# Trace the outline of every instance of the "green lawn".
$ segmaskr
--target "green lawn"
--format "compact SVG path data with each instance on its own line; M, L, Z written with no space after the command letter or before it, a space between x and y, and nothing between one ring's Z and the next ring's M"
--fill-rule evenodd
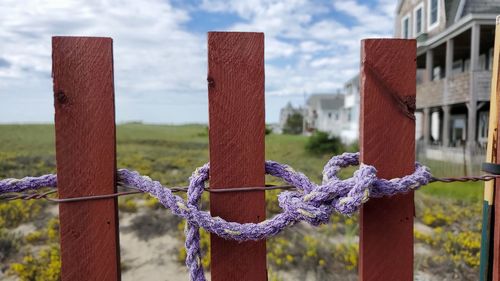
M448 198L469 201L474 201L478 200L481 201L483 197L483 192L484 182L458 182L450 183L436 182L422 188L422 192L431 196ZM429 167L432 173L436 177L459 177L465 175L466 172L463 165L455 164L446 162L431 160L426 160L424 164Z
M416 223L426 225L433 233L415 231L416 245L423 245L433 251L415 260L424 262L416 264L415 269L434 273L442 279L455 268L461 268L463 276L477 273L478 268L482 187L483 183L434 183L416 192ZM208 161L208 133L205 125L185 125L181 126L159 125L126 124L117 126L117 167L133 169L150 176L168 186L186 185L188 178L194 169ZM347 275L355 279L357 264L357 244L358 226L357 215L350 217L335 214L330 223L313 230L299 226L294 230L288 230L276 237L268 240L268 261L270 270L298 270L302 272L314 272L318 280L344 280ZM18 178L30 175L37 175L56 172L55 154L54 127L50 125L0 125L0 179L10 177ZM304 149L308 137L270 134L266 138L266 159L286 163L310 177L313 181L320 183L322 168L332 155L316 156L308 154ZM30 244L46 247L50 244L58 252L57 234L51 239L46 237L50 231L51 218L45 217L43 223L37 223L37 231L14 239L7 227L2 230L0 215L0 242L20 243L42 235L37 241L25 242L3 262L7 265L23 261L23 253L30 254ZM20 201L0 202L0 212L14 216L8 221L15 226L42 217L46 201L36 200L29 203ZM34 259L35 263L26 265L37 269L32 272L23 267L19 272L30 272L31 276L42 276L45 268L57 268L58 256L48 259ZM437 177L462 175L460 169L444 163L428 162L429 166ZM134 200L149 197L134 196L119 198L120 212L133 212L139 206ZM266 202L269 216L281 211L278 206L276 196L280 191L266 192ZM349 168L342 172L341 177L348 177L356 168ZM204 234L204 244L208 252L209 236ZM276 183L276 179L268 178L268 183ZM208 253L202 262L208 262ZM334 238L343 237L338 242ZM180 258L183 250L179 248ZM183 229L181 224L177 229ZM22 280L35 280L27 278Z
M117 126L117 141L118 167L131 168L150 175L166 184L175 184L184 183L192 171L197 167L208 161L208 137L206 125L185 125L179 126L157 125L127 124ZM50 125L0 125L0 177L20 177L30 175L37 175L55 171L55 154L54 127ZM303 149L308 137L300 136L271 134L266 137L266 159L286 163L304 173L316 182L320 182L323 165L328 161L330 156L313 156L306 153ZM434 183L421 189L423 193L439 197L466 200L480 200L482 196L482 189L483 183ZM450 169L445 169L442 164L431 162L430 166L432 171L438 176L445 176ZM348 175L354 169L347 169L342 175ZM31 161L37 165L28 165Z
M464 182L448 183L436 182L424 187L420 190L425 194L431 195L436 197L440 197L460 200L469 201L475 201L482 200L483 196L483 191L484 183L480 182Z

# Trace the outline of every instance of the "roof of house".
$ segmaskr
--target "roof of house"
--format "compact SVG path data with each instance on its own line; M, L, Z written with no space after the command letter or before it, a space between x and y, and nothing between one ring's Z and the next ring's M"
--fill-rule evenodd
M464 5L460 3L466 0L449 0L447 1L445 0L445 9L446 21L446 25L447 27L451 25L455 22L457 12L458 12L461 7L459 6Z
M462 17L470 13L496 14L500 13L500 1L496 0L461 0L466 2L464 4L463 12L460 17Z
M500 1L496 0L444 0L445 6L445 10L447 26L451 25L459 19L469 14L500 14ZM396 9L396 13L399 13L402 6L405 0L399 0Z
M336 110L342 108L344 104L344 97L339 95L336 99L323 99L321 103L321 109L324 110Z
M344 95L340 94L313 94L308 98L307 103L309 106L314 107L318 109L325 110L337 110L343 107L344 103Z

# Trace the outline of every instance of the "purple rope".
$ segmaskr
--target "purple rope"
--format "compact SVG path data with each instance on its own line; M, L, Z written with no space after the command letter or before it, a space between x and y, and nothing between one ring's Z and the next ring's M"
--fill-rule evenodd
M185 232L186 236L185 246L187 250L186 264L190 272L190 279L196 281L205 281L204 273L201 263L200 236L199 231L200 227L222 238L240 241L265 239L278 234L285 228L303 221L315 226L326 223L334 212L350 215L357 211L368 199L408 192L427 184L431 179L431 172L425 167L416 162L414 174L389 180L376 178L376 169L372 166L362 164L352 177L344 180L339 179L337 175L342 168L359 165L359 153L346 153L333 157L325 166L323 172L323 183L319 185L313 183L304 174L295 171L287 165L271 161L266 161L265 166L266 173L281 179L291 185L297 187L297 191L284 191L278 195L279 206L284 210L272 218L259 223L243 223L229 222L219 217L212 217L209 212L199 210L201 196L204 190L205 183L209 178L209 163L196 169L190 178L187 202L157 181L133 171L122 169L118 170L118 181L141 191L149 193L174 214L187 220ZM44 187L56 187L57 183L56 175L45 175L40 177L28 177L21 179L10 179L0 180L0 193L17 192Z

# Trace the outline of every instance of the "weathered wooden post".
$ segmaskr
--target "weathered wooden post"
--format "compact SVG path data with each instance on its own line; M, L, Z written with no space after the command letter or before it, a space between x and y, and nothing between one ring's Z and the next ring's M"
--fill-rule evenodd
M389 179L411 174L415 167L415 121L411 118L412 102L414 107L416 92L416 41L396 39L368 39L361 42L361 121L360 138L361 162L377 167L379 177ZM360 280L395 281L413 281L413 240L414 194L410 193L389 198L371 199L362 207L360 215L360 261L359 272Z
M65 37L52 37L52 47L56 140L58 189L59 197L65 198L116 193L115 109L114 104L113 64L112 42L111 38ZM120 280L119 238L118 231L117 204L116 198L60 203L59 208L62 270L61 279L70 281L87 280Z
M208 82L209 104L210 178L210 189L252 186L264 186L265 182L264 149L265 124L264 103L264 35L260 33L222 32L208 32ZM239 243L235 241L228 241L211 235L211 275L213 281L232 280L248 280L256 281L267 280L266 259L266 246L265 241ZM210 194L210 211L213 216L219 216L230 221L243 222L258 222L265 219L265 195L263 191Z
M500 180L495 178L494 182L485 182L483 209L483 229L481 245L481 255L480 278L481 281L491 280L500 281L500 205ZM493 66L491 88L490 113L487 154L487 162L500 164L499 134L498 130L500 123L499 105L500 99L500 68L500 15L496 20ZM489 236L493 232L493 237ZM493 249L493 253L489 252ZM493 247L490 246L493 242Z

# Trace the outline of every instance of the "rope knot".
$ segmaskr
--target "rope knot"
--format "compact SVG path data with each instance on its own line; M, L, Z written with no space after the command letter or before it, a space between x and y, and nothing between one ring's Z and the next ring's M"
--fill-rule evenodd
M201 263L200 235L199 231L200 227L222 238L242 241L266 239L279 233L287 227L303 221L315 226L329 222L330 217L334 211L348 215L354 214L369 198L383 197L411 191L429 183L432 178L429 169L417 163L414 171L409 171L407 176L388 180L376 178L376 169L372 166L362 164L352 177L347 179L340 179L337 175L341 169L350 166L359 165L359 153L346 153L333 157L324 167L322 185L317 185L312 182L303 174L294 170L290 166L266 160L265 167L266 173L281 179L288 184L296 187L298 191L284 191L278 197L279 206L283 209L281 213L260 223L240 223L227 221L223 218L212 216L209 212L200 210L200 200L205 188L205 184L209 177L209 163L195 170L190 178L187 201L174 194L171 189L165 187L159 182L135 172L122 169L118 171L118 182L135 188L140 191L149 193L174 214L187 220L185 230L186 238L185 245L187 250L186 263L190 271L191 280L201 281L205 280ZM18 192L45 186L56 186L57 180L56 175L47 175L34 178L29 177L19 180L14 179L0 180L0 192Z
M309 194L304 194L300 192L285 191L281 193L278 198L279 206L283 209L285 213L289 213L296 217L297 221L305 221L312 225L316 226L321 224L328 223L332 210L331 206L326 205L318 204L314 201L309 200L309 201L303 199Z

